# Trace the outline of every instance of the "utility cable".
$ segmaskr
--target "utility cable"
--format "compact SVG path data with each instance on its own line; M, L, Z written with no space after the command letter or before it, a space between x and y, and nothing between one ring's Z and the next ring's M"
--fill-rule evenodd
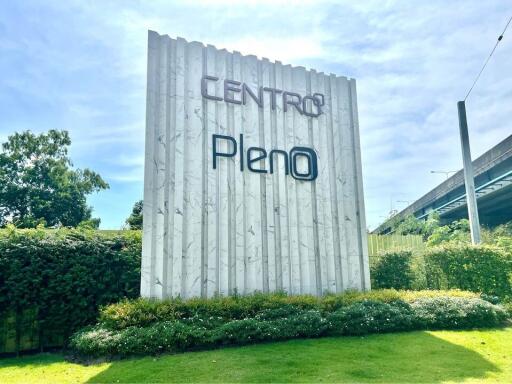
M464 99L465 102L467 99L477 82L488 63L495 51L499 43L503 38L504 34L512 20L512 16L511 16L508 21L503 31L499 36L491 52L487 58L483 66L478 74L475 79L471 87L467 93Z

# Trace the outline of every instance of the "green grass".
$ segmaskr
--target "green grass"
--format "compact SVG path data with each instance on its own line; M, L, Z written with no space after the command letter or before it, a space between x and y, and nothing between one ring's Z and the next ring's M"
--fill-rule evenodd
M301 340L208 351L132 359L86 366L65 362L59 354L44 354L17 359L13 358L0 360L0 383L28 383L125 382L332 382L406 383L413 382L434 383L457 382L512 382L512 328L492 330L419 332L379 335Z

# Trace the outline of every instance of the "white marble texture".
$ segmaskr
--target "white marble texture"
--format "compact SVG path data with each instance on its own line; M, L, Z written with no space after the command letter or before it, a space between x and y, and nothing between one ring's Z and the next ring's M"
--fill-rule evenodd
M305 293L317 295L349 289L366 290L370 287L361 167L355 80L259 59L180 39L175 39L149 31L144 201L144 215L141 296L154 298L211 296L282 290L295 294ZM245 150L250 146L288 150L297 145L314 148L318 156L318 177L314 182L298 181L284 174L282 163L273 174L256 174L246 169L240 173L239 156L220 159L217 169L213 169L211 136L215 133L232 136L238 141L239 134L244 133ZM218 76L220 81L210 84L210 92L222 95L224 78L245 82L254 89L260 86L272 87L305 95L317 92L325 95L324 113L317 118L309 118L292 109L284 112L280 103L273 112L267 93L264 97L264 108L260 108L250 99L245 106L203 99L201 93L201 79L204 74Z

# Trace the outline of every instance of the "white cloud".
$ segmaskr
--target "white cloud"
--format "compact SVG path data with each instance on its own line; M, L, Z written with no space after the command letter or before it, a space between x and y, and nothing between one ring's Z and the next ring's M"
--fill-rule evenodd
M273 0L264 2L230 2L224 1L174 2L160 1L136 3L100 2L26 3L17 11L0 18L0 31L9 37L0 39L0 68L5 73L21 67L26 71L0 79L0 84L25 97L18 105L31 104L26 108L48 110L47 114L33 112L42 127L72 127L73 150L83 163L106 168L105 174L126 181L140 182L142 175L140 160L143 153L146 67L146 35L148 29L248 54L357 78L364 179L368 225L375 227L398 200L415 200L443 180L444 176L429 174L431 169L457 169L461 167L456 107L456 102L463 97L510 14L510 5L501 1L404 2L386 1L318 1L294 2ZM512 66L512 32L508 31L467 104L470 133L474 159L511 133L509 117L512 112L512 78L509 74ZM19 117L0 124L0 135L27 122ZM25 20L16 20L13 15L22 14ZM28 53L22 60L17 56Z
M225 48L229 51L238 51L246 55L252 54L260 58L266 58L273 62L277 60L286 63L296 62L300 59L315 57L321 57L323 53L322 47L315 38L305 35L304 36L288 37L269 37L262 39L255 37L247 37L233 40L228 39L220 43L220 48Z

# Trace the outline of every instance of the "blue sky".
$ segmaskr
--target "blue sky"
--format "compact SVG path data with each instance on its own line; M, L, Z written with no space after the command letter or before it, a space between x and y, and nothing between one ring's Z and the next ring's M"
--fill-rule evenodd
M512 12L511 1L326 1L298 2L274 0L257 2L85 1L0 1L0 142L13 132L29 129L37 133L56 128L69 130L73 141L70 153L76 167L97 170L112 187L89 198L95 216L101 218L103 228L121 228L135 200L142 199L144 140L147 29L212 44L218 47L356 78L358 83L359 112L367 220L370 229L382 221L392 208L401 209L407 205L396 200L413 201L445 179L443 175L431 174L429 170L458 170L462 164L459 143L456 102L462 99ZM512 133L512 33L511 29L500 45L467 103L472 153L475 158Z

